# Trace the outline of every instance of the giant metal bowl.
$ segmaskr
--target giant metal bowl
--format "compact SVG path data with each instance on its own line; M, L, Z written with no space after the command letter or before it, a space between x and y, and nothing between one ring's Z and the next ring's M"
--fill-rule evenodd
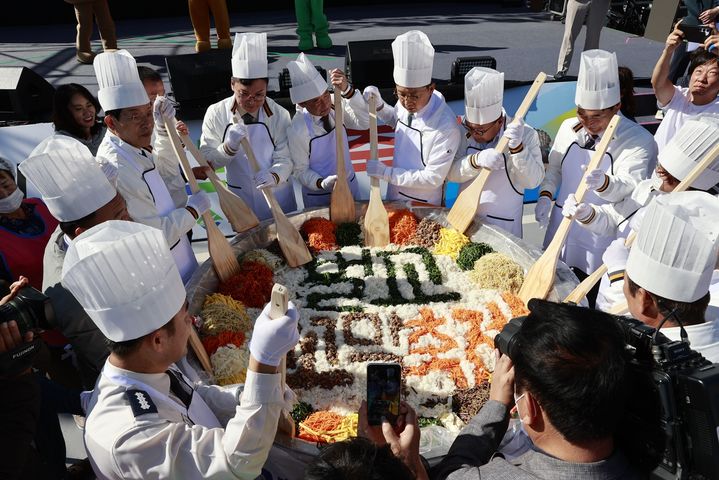
M511 257L527 271L541 255L541 251L518 238L494 226L474 222L465 233L475 242L484 242L490 244L495 250ZM199 314L206 295L217 291L218 279L212 266L212 262L209 259L197 268L187 287L190 314ZM270 219L260 223L257 227L242 233L233 238L231 242L233 249L238 255L254 249L267 247L276 237L274 221ZM568 295L578 283L577 278L563 262L558 262L555 283L548 300L560 301ZM300 456L317 454L317 448L314 444L298 439L278 438L277 442L284 448L288 448ZM412 212L420 218L428 217L445 226L449 226L446 219L447 209L435 207L411 207ZM298 228L307 220L314 217L329 218L329 208L314 208L289 216L290 221ZM398 210L407 207L402 203L385 203L387 210ZM363 214L367 203L357 203L358 220L361 224ZM200 365L193 357L190 361L196 366Z

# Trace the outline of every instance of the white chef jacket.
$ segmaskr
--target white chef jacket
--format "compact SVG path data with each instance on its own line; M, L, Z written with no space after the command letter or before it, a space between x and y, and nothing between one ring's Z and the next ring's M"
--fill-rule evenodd
M313 136L310 135L303 115L298 114L305 111L298 104L296 108L297 112L292 119L291 124L287 132L292 160L294 167L293 174L304 187L316 191L320 190L317 185L317 181L324 178L315 171L310 163L310 143L313 138L322 136L327 133L322 124L321 117L312 115L312 124ZM360 91L355 88L352 96L348 98L342 98L343 121L346 128L358 130L367 130L369 126L369 117L367 105ZM334 94L330 95L334 105ZM331 118L331 122L334 127L334 118ZM347 137L343 141L348 142Z
M166 373L140 374L115 367L108 360L92 394L89 403L84 433L85 446L94 469L100 479L176 479L189 480L205 478L236 478L250 480L258 476L272 446L280 413L284 403L280 374L264 374L248 371L240 401L236 392L223 390L215 386L194 386L192 405L196 402L204 402L216 416L206 423L226 424L225 429L219 426L209 428L192 419L190 412L179 399L170 392L170 379ZM113 377L120 377L131 386L123 385L113 381Z
M223 144L227 130L233 122L233 114L232 110L235 104L235 98L232 96L209 106L203 120L200 148L201 153L217 168L225 167L239 155L231 156L224 151ZM272 164L271 171L278 175L281 184L288 181L292 171L292 161L290 155L287 135L287 131L290 125L290 116L288 111L270 98L266 98L262 108L267 115L266 124L275 147L272 157ZM242 159L246 158L241 154Z
M422 136L421 146L416 145L421 156L421 164L418 160L413 167L401 167L403 159L397 149L399 132L395 134L395 146L393 164L388 182L388 200L412 200L394 191L404 187L424 191L424 197L436 197L435 193L442 188L455 156L459 149L462 135L456 116L446 103L441 93L435 89L426 107L413 114L412 129L419 131ZM409 113L398 101L393 108L386 104L377 114L380 119L397 130L398 121L407 126ZM438 201L429 203L440 204L442 199Z
M114 169L117 176L117 190L124 198L127 204L128 213L133 220L162 230L170 247L178 243L182 235L192 229L196 222L194 216L184 206L171 211L167 216L159 216L152 193L140 172L123 158L118 151L114 141L127 152L132 154L132 159L144 170L151 170L157 167L154 162L155 155L166 158L170 156L160 151L151 154L144 150L146 157L140 154L141 149L127 144L109 130L98 151L97 159L105 173L109 169Z
M625 237L628 235L629 221L634 214L641 208L646 205L656 196L666 193L654 187L655 181L652 179L647 179L640 182L630 196L616 203L599 205L592 205L595 214L590 223L576 222L581 226L591 231L600 235L611 236L620 236Z
M522 236L522 215L524 190L536 188L544 177L544 167L537 132L531 127L525 124L523 130L522 149L514 153L507 151L504 155L504 167L491 173L480 198L480 206L475 217L486 223L496 225L520 237ZM471 162L472 155L488 148L495 148L504 131L506 125L512 121L502 110L505 120L496 137L490 143L477 143L469 133L461 136L461 144L447 177L449 181L461 183L460 192L468 187L481 170L474 167Z
M657 147L651 134L641 126L619 114L622 118L608 147L607 152L613 159L613 174L608 187L602 192L595 192L599 197L609 202L618 202L630 194L641 180L648 178L656 164L657 152ZM561 183L561 175L562 161L567 150L573 143L577 143L581 146L585 145L587 133L576 118L569 118L562 123L555 138L552 148L549 154L549 161L543 182L541 183L540 190L556 194ZM601 136L595 142L600 142Z
M185 208L188 199L187 188L187 182L183 175L180 167L179 160L173 149L169 135L162 135L158 134L158 130L154 129L151 141L153 157L154 161L159 173L167 187L169 193L176 208Z

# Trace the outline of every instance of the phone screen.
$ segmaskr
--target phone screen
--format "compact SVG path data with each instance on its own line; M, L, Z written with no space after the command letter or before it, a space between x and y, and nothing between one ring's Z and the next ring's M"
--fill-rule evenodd
M399 414L400 400L401 376L401 366L397 363L369 363L367 366L367 395L368 423L371 425L380 425L384 416L390 423L394 424Z

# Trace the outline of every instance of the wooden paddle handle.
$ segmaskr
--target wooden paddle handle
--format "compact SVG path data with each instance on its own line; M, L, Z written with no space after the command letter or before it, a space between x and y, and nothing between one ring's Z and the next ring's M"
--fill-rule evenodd
M189 340L191 346L199 361L203 368L208 374L213 375L213 371L210 359L196 331L194 326L191 326Z
M346 178L345 159L345 153L343 135L343 119L342 98L337 86L334 93L335 125L336 148L337 154L337 178Z
M534 81L532 85L525 96L524 100L520 105L515 114L514 120L518 119L522 119L525 117L538 94L547 77L544 72L539 72Z
M176 130L176 123L174 119L170 121L165 119L164 123L173 147L187 178L192 193L195 193L199 191L199 187L183 148L182 143Z
M180 138L200 166L210 168L207 174L210 181L214 184L221 181L212 167L205 157L197 147L188 135L180 134Z
M378 160L378 128L377 121L376 104L376 100L372 94L368 100L369 114L369 123L370 145L370 158L373 159Z
M241 144L249 161L251 167L254 173L259 172L260 168L257 160L251 145L250 145L249 141L246 137L241 140Z
M288 301L289 293L286 287L278 283L275 283L271 293L269 318L273 320L286 315L288 307ZM295 426L294 421L289 414L289 412L283 410L278 423L278 429L286 433L291 436L294 436L295 430ZM281 384L284 386L286 382L286 356L283 356L280 363Z
M621 119L619 115L614 115L609 124L602 135L602 138L597 146L593 155L584 173L575 193L577 203L580 203L583 199L588 189L586 182L586 178L589 174L589 173L598 168L614 135L614 133Z

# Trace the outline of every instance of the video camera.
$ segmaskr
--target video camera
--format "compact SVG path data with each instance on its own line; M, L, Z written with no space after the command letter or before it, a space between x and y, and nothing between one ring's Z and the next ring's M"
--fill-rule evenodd
M629 358L626 385L630 391L621 433L617 435L617 443L634 462L652 472L651 479L706 479L719 478L719 374L719 364L713 364L691 348L687 342L670 340L661 333L637 320L625 317L615 317L625 332ZM495 338L495 347L511 358L516 344L516 336L527 316L512 319Z
M27 331L50 328L54 320L54 311L52 307L50 298L38 290L32 287L23 287L14 298L5 304L0 306L0 323L8 322L13 320L17 322L20 333L23 337ZM31 366L32 361L40 349L40 339L36 335L33 342L23 344L12 350L0 354L0 377L12 377L24 371Z

